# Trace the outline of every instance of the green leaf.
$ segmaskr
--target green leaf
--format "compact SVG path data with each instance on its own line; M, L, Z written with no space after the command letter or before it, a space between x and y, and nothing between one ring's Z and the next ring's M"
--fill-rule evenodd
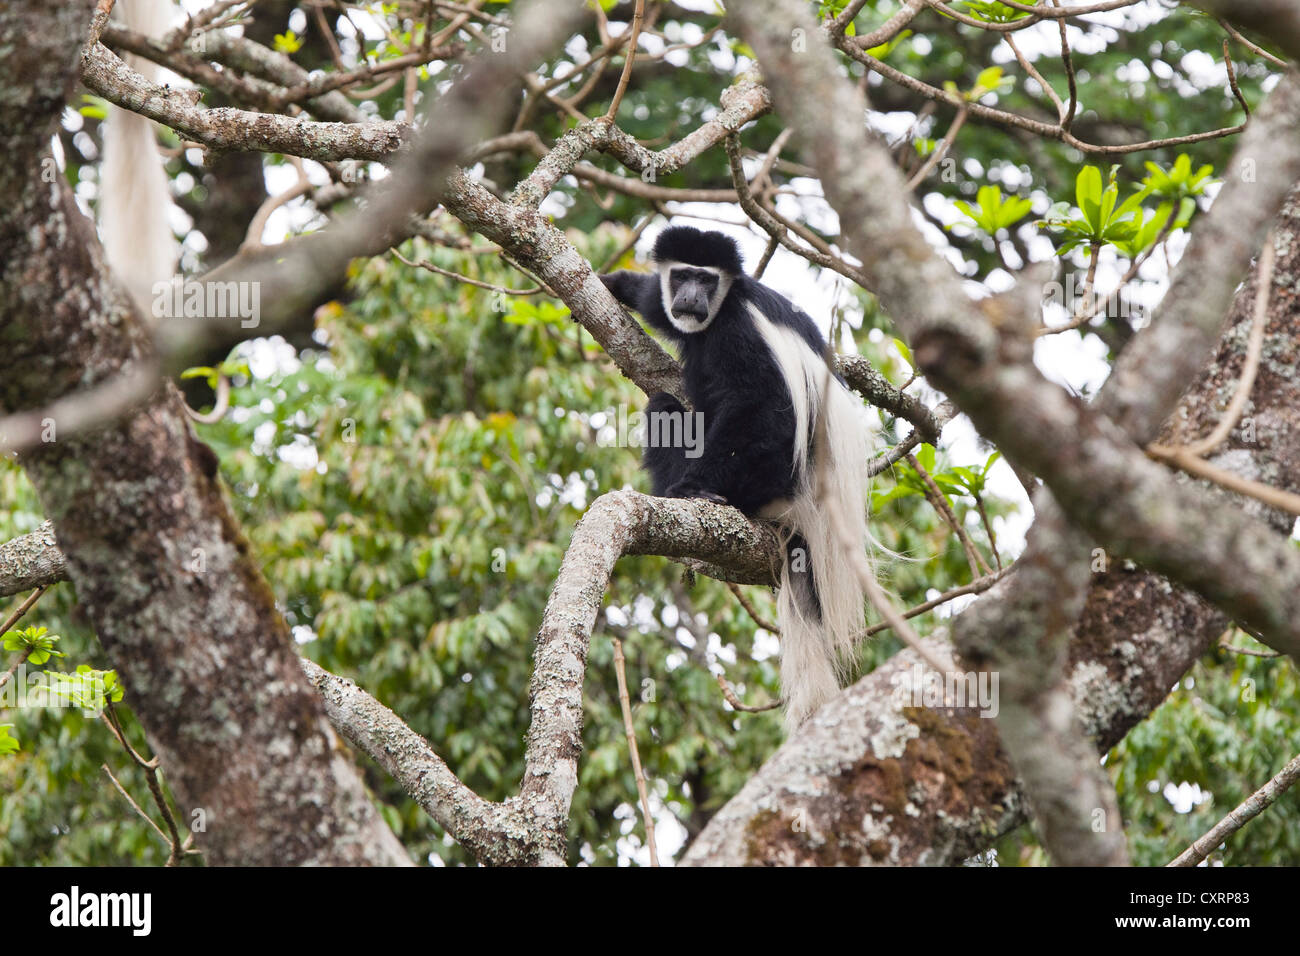
M961 5L966 8L965 12L970 18L995 23L1008 23L1029 16L1028 11L1023 11L999 2L982 2L982 0L963 0Z
M873 511L878 511L885 505L892 501L907 497L921 494L919 488L900 482L886 492L873 492L871 498L871 507Z
M1014 196L1003 198L1000 187L993 185L984 185L977 192L977 206L973 207L963 200L954 200L954 206L973 221L976 226L991 235L997 234L998 230L1008 228L1026 215L1032 207L1032 202L1026 198Z
M927 443L923 443L915 454L916 459L927 472L933 474L935 466L936 450L933 445Z
M1001 81L1002 75L1002 67L994 66L983 70L977 75L976 82L977 86L983 87L987 89L995 89Z
M963 494L966 489L959 483L954 481L949 475L941 474L932 476L936 485L944 492L950 495L959 496Z
M85 117L101 121L106 120L111 104L105 98L83 93L82 104L78 109L79 114Z
M1084 167L1076 177L1076 201L1086 224L1096 235L1101 232L1100 207L1102 192L1102 181L1100 171L1094 166L1089 165Z
M912 35L913 31L911 29L902 31L897 35L885 43L871 48L866 51L867 55L878 60L883 59L891 53L900 44L906 39Z
M1194 173L1191 168L1191 157L1187 154L1180 154L1170 168L1166 170L1154 162L1148 161L1144 164L1148 172L1143 184L1147 190L1161 199L1176 200L1203 195L1209 185L1213 184L1212 176L1213 167L1208 164L1200 166Z

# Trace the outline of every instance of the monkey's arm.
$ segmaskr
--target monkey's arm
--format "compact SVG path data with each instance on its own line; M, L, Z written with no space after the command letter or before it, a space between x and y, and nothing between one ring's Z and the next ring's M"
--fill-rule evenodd
M670 493L670 489L675 489L686 473L687 449L683 442L673 442L659 443L653 439L658 435L673 435L672 427L661 428L657 419L660 415L674 416L683 426L678 436L683 437L689 411L673 396L662 392L651 397L646 409L646 443L643 455L643 463L650 476L653 495L664 497L687 497L692 496ZM709 495L712 499L725 503L719 496Z
M656 274L620 270L613 273L603 274L598 277L618 301L625 307L644 314L647 301L652 301L659 296L659 282Z

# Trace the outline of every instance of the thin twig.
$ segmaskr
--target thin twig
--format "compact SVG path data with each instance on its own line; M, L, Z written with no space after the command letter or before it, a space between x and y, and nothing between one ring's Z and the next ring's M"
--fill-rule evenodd
M318 4L313 6L313 13L317 21L317 25L330 48L332 58L337 68L341 70L346 69L341 50L334 33L334 29L329 23L322 7Z
M967 584L949 590L932 599L907 609L900 615L905 619L910 619L964 595L982 593L988 590L995 584L1011 569L1008 567L988 575L976 579ZM869 636L891 628L889 622L882 622L871 626L864 631L864 636Z
M771 235L763 253L753 272L753 278L757 280L761 278L780 244L779 238L775 235Z
M1259 500L1270 506L1300 517L1300 495L1282 490L1266 484L1243 478L1235 474L1216 467L1203 459L1186 453L1182 448L1171 449L1164 446L1148 446L1146 450L1149 457L1169 463L1190 474L1207 480L1224 488Z
M1242 35L1227 21L1219 18L1218 22L1231 37L1243 45L1252 52L1262 57L1275 65L1285 69L1289 65L1287 61L1268 52Z
M981 495L976 491L972 490L972 495L975 500L978 513L990 544L990 549L998 570L1002 570L1003 566L997 546L996 537Z
M223 373L219 373L215 395L214 407L210 412L204 413L196 411L185 404L185 411L192 420L204 424L213 424L221 420L230 408L231 385L229 377Z
M763 158L759 168L753 180L755 191L763 192L771 185L771 173L773 168L780 157L780 153L793 135L793 127L786 127L773 141Z
M1060 120L1060 126L1063 131L1068 132L1075 116L1078 103L1076 76L1068 43L1066 23L1064 18L1059 18L1058 23L1062 58L1067 77L1069 101L1065 116ZM1052 6L1060 8L1058 0L1052 0Z
M608 257L596 271L601 274L611 270L623 256L633 249L646 229L655 218L656 213L651 213L644 216L640 222L634 227L630 236L615 252Z
M244 240L240 247L240 252L256 250L263 248L262 235L271 215L275 210L312 191L314 187L307 175L301 159L294 156L291 161L295 167L298 175L296 183L282 193L267 198L259 207L248 227Z
M1010 48L1022 69L1037 81L1056 108L1059 120L1063 121L1066 115L1066 106L1050 84L1024 55L1016 44L1010 33L1005 33L1003 38Z
M139 805L112 772L106 763L101 765L101 767L115 787L137 813L142 818L157 832L159 836L170 843L167 835L157 824Z
M749 219L788 249L815 265L830 269L866 288L869 284L861 272L828 252L806 248L795 242L788 233L795 225L759 203L754 195L744 173L738 136L731 132L723 143L728 156L732 179L740 206Z
M1242 107L1248 119L1251 115L1251 110L1239 86L1235 69L1230 55L1228 39L1224 39L1222 47L1227 74L1232 92Z
M637 44L644 16L645 0L636 0L636 5L630 30L631 34L626 53L624 67L612 101L605 117L610 123L615 120L619 106L628 87L636 55Z
M722 674L717 674L716 680L726 702L734 709L741 712L756 713L773 710L782 706L784 701L780 699L763 705L748 705L741 702L729 683Z
M652 867L659 867L655 839L654 824L650 809L646 783L639 755L633 723L625 672L625 661L622 648L622 642L617 638L612 638L614 649L614 661L625 732L629 747L646 833L647 843Z
M163 792L158 776L159 762L157 758L145 758L136 751L127 740L125 732L110 701L108 701L100 715L102 719L133 761L143 770L150 793L166 824L171 851L166 866L174 866L186 852L185 847L174 817Z
M935 102L947 103L955 108L966 105L974 119L1022 129L1052 140L1058 140L1084 153L1095 155L1118 155L1183 145L1235 135L1245 128L1245 123L1187 135L1124 144L1104 145L1086 142L1060 126L996 108L967 102L959 92L939 88L901 71L867 53L847 38L834 38L837 48L853 59L886 78ZM945 13L955 15L954 11L945 7ZM986 24L976 21L976 25L987 28ZM1029 18L1011 25L1030 22Z
M958 112L945 137L935 148L927 160L907 182L906 189L910 191L916 188L942 159L946 155L967 118L968 112L963 106Z
M498 254L503 261L535 283L546 295L557 299L562 298L552 287L542 280L534 273L503 251Z
M1278 658L1284 656L1281 652L1270 650L1260 650L1235 646L1231 642L1231 636L1237 628L1231 627L1221 636L1218 646L1227 652L1268 659Z
M1272 779L1234 809L1217 824L1189 846L1184 852L1167 865L1171 867L1193 867L1200 863L1218 846L1239 829L1273 803L1300 777L1300 756L1296 756Z
M1190 474L1207 479L1225 488L1256 498L1271 506L1300 516L1300 495L1247 479L1214 466L1204 460L1201 456L1213 450L1227 438L1236 424L1252 389L1262 350L1275 257L1273 235L1270 231L1261 251L1257 279L1258 284L1246 354L1238 385L1223 416L1209 436L1185 446L1170 446L1152 442L1145 450L1150 457L1170 463Z
M0 626L0 635L4 634L18 622L37 602L48 589L50 585L41 585L14 611L10 615Z
M882 473L907 456L916 447L924 441L918 432L914 430L910 435L884 455L874 459L868 463L867 472L868 477L874 477ZM906 388L910 381L900 388Z
M1080 297L1079 303L1072 318L1062 326L1042 327L1036 331L1036 335L1056 334L1078 328L1093 319L1097 314L1093 307L1093 291L1101 242L1093 241L1090 245L1089 263Z
M156 758L145 758L135 750L126 738L125 731L111 706L111 702L108 702L100 715L115 737L124 748L133 761L142 768L146 769L157 764Z
M779 626L763 618L755 607L735 583L728 582L727 586L736 597L741 605L755 623L761 628L775 635L780 635Z
M947 500L946 496L928 472L911 453L906 458L922 479L925 485L927 498L943 520L957 537L965 553L973 578L992 573L992 569L975 547Z
M844 35L848 25L865 4L852 0L831 27L831 34L837 42L849 42L861 49L870 49L887 43L900 33L927 5L926 0L910 0L884 24L869 33L849 38Z
M480 288L509 295L522 296L534 295L544 291L540 285L529 289L516 290L474 279L459 273L442 268L426 261L413 261L407 259L394 247L390 252L399 260L407 266L416 267Z
M0 636L5 633L33 607L48 588L48 585L43 585L35 590L0 626ZM3 674L0 674L0 688L4 687L12 678L22 664L29 657L31 651L17 653L12 663Z

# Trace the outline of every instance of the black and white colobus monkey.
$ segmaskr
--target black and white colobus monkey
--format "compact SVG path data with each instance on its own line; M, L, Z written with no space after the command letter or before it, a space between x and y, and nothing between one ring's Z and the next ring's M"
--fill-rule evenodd
M849 653L865 626L862 588L844 552L845 545L865 551L869 539L866 524L868 429L862 405L826 366L826 344L811 318L787 299L745 274L736 242L723 234L678 225L662 231L653 248L656 273L617 272L600 277L616 298L677 344L688 398L703 418L703 449L692 458L683 447L646 447L644 460L656 496L698 497L732 505L748 515L775 519L787 532L787 554L778 601L782 685L788 729L793 729L836 693ZM649 413L686 411L673 396L660 392L649 401ZM833 502L838 525L825 505Z

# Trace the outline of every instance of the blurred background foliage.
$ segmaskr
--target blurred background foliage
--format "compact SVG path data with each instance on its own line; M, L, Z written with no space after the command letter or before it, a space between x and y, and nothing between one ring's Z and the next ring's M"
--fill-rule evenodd
M643 408L644 395L623 379L564 308L544 295L502 295L383 258L356 264L346 290L319 308L312 342L245 344L228 365L235 373L231 412L215 424L195 427L219 458L231 502L305 654L353 679L422 734L473 790L499 800L517 790L528 720L531 643L573 526L599 493L628 486L646 490L636 450L607 441L622 407L625 414ZM611 638L621 637L628 660L634 722L657 817L662 857L691 839L782 741L779 712L735 713L724 702L714 676L722 673L749 705L774 700L778 693L775 638L758 627L724 584L690 577L666 558L629 558L618 563L591 646L580 784L575 795L570 860L598 865L643 863L642 831L616 691ZM1135 864L1161 865L1300 752L1295 670L1287 661L1212 651L1109 756ZM0 757L0 864L162 864L167 847L110 786L103 764L149 810L145 780L101 723L73 709L0 708L0 723L11 723L21 749ZM1121 29L1084 25L1073 58L1085 103L1074 125L1077 135L1099 143L1175 136L1238 123L1242 112L1226 86L1204 85L1206 59L1221 60L1222 29L1200 14L1145 5ZM1033 200L1034 216L1073 196L1084 156L1020 130L968 121L950 153L957 174L934 172L921 187L923 214L939 227L945 203L975 203L981 186ZM883 562L884 582L905 606L971 580L964 552L920 493L919 476L904 465L876 479L873 531L883 545L910 560ZM744 48L724 35L684 53L684 62L638 64L620 124L653 148L678 138L713 114L720 89L749 67ZM1052 121L1055 113L994 38L929 11L884 57L917 78L967 89L993 64L1012 79L993 94L997 106ZM221 157L211 167L182 150L170 161L177 204L191 217L185 235L189 269L210 266L230 254L264 195L249 195L249 157ZM590 192L567 179L545 207L592 263L634 264L629 227L665 210L618 193ZM916 168L953 119L874 75L866 86L878 125L905 131L895 138L903 166ZM386 775L360 757L366 780L388 821L417 860L449 864L472 862ZM840 296L835 315L820 316L824 329L834 323L897 385L910 379L906 354L892 346L887 319L869 294ZM1300 858L1300 805L1288 796L1229 841L1225 864L1295 863ZM47 665L110 667L76 610L71 584L59 584L23 623L48 626L67 659ZM407 242L401 252L482 282L522 290L532 283L492 255ZM99 105L70 113L61 136L69 176L89 203L99 154ZM921 452L985 556L991 553L973 498L960 487L989 460L951 460L948 448ZM43 518L30 486L12 459L0 463L0 539L33 531ZM980 230L947 231L969 277L984 281L1007 254ZM730 185L720 149L706 153L659 185L717 188ZM660 26L668 36L695 37L717 25L717 12L669 4ZM1046 862L1030 825L1002 838L993 857L1000 866ZM1171 166L1176 150L1115 157L1117 179L1128 196L1147 174L1143 162ZM502 155L480 170L489 183L508 188L535 162L522 155ZM260 4L265 20L249 28L271 36L294 22L295 4L280 0ZM1238 50L1242 92L1256 105L1269 71ZM1178 151L1222 169L1232 140L1205 141ZM861 669L870 670L900 648L886 630L862 649ZM764 152L782 128L769 115L744 131L745 146ZM1000 234L1027 261L1033 216ZM328 56L313 28L294 57L309 66ZM1059 56L1036 56L1034 65L1061 91L1066 87ZM549 142L567 123L537 110L531 125ZM868 3L857 24L877 26L898 4ZM771 592L745 588L763 618L775 616ZM888 417L879 418L883 444L895 444L907 431ZM604 109L617 73L598 84L588 111ZM381 116L400 109L401 87L373 101ZM996 521L1016 506L986 492L983 502ZM118 707L135 748L146 751L140 726ZM254 158L253 187L282 157ZM777 183L801 180L798 165L777 164ZM631 3L606 3L611 20L627 20ZM914 622L923 634L941 623L942 612Z

